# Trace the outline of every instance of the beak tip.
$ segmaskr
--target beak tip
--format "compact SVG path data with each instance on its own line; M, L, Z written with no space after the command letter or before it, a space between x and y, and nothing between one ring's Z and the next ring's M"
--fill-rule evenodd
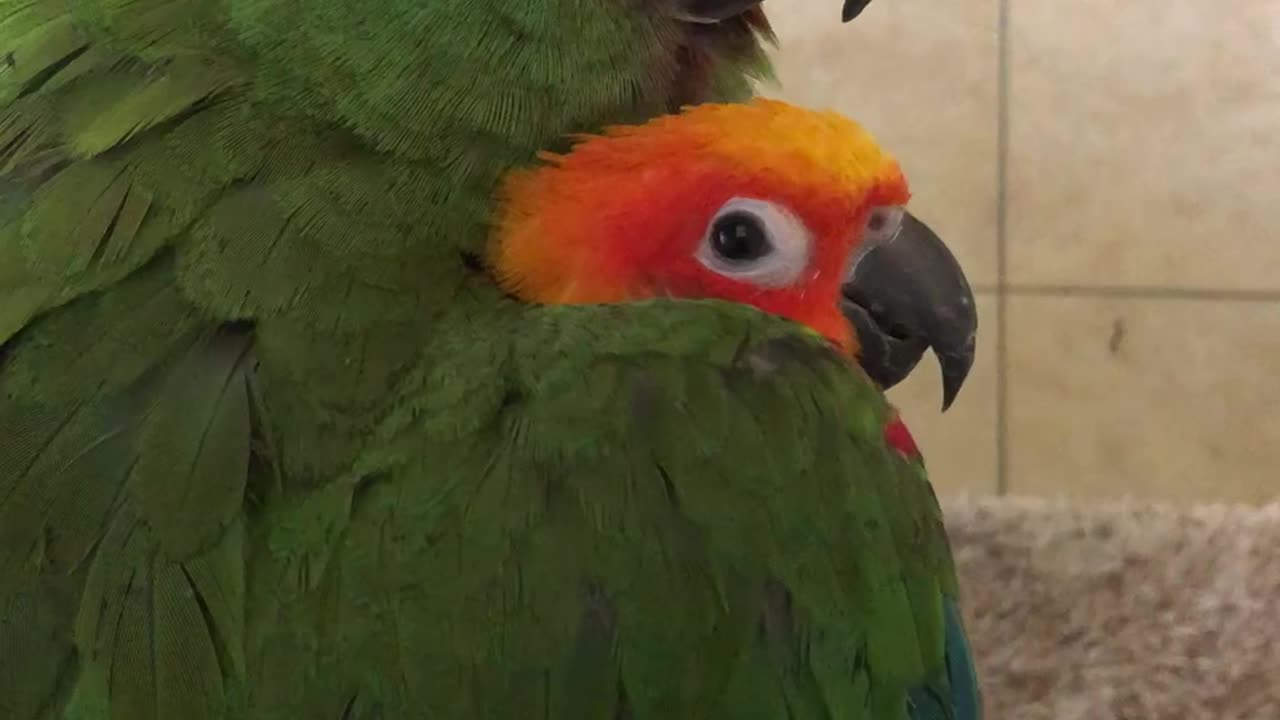
M944 384L943 397L940 411L944 413L950 409L958 395L960 388L960 382L949 383L944 380Z
M975 360L976 338L974 332L970 334L959 350L944 353L938 352L937 356L942 376L943 393L942 412L946 412L951 407L968 377Z
M869 5L871 0L845 0L842 10L842 22L847 23L859 16L865 8Z

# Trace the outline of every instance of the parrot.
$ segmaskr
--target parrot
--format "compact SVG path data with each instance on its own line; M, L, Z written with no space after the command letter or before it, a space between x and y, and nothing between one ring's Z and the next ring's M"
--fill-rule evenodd
M504 180L487 262L500 285L520 300L551 305L628 302L658 298L719 299L747 305L799 322L850 358L850 370L868 381L896 372L883 352L862 368L859 342L866 315L843 311L847 296L866 290L855 271L862 259L874 255L880 283L886 282L884 249L891 244L896 258L916 258L910 282L928 284L925 304L899 305L894 317L934 315L951 333L943 350L964 355L977 330L971 291L957 262L937 235L906 213L909 190L899 166L860 125L834 112L815 112L780 101L759 99L747 105L706 104L638 126L611 126L598 135L582 135L568 154L543 153L538 167L514 171ZM903 546L897 551L931 558L932 583L907 592L927 593L945 638L929 648L942 659L943 680L922 675L910 702L912 720L980 719L981 701L972 654L959 612L957 579L938 505L927 478L920 450L897 409L886 402L866 410L883 418L883 445L899 456L898 470L916 493L904 493L896 512L926 513L936 521L927 539ZM898 293L896 302L909 303L910 294ZM930 694L930 679L944 694Z
M361 0L74 0L0 0L0 718L86 720L523 717L532 711L553 718L893 717L929 660L937 613L911 606L904 579L935 580L895 554L912 516L896 513L900 468L869 445L883 400L821 341L784 319L718 299L546 306L511 298L482 267L497 184L503 174L604 125L641 122L688 105L745 100L768 71L769 26L759 2L743 0ZM924 322L899 324L882 300L901 289L871 272L845 293L866 361L881 347L886 384L941 342ZM858 263L893 270L893 244Z

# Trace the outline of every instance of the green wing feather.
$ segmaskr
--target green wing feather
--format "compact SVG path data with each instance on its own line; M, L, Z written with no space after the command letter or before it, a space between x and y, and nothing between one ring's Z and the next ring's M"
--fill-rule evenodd
M522 330L498 362L477 334L473 354L428 363L399 388L407 403L378 433L380 452L368 455L351 479L344 540L326 560L337 630L317 640L312 619L289 624L309 602L302 596L265 641L277 652L314 643L319 657L383 656L405 673L398 687L380 664L344 684L375 695L392 716L516 717L527 707L552 708L551 717L777 717L906 718L908 689L944 675L941 597L955 581L928 488L906 493L919 476L883 444L881 429L888 410L879 392L821 343L784 322L722 303L661 302L612 307L533 309L517 318ZM452 432L433 412L435 388L449 386L462 367L484 368L467 377L484 395L476 426L465 417ZM300 687L295 701L313 697Z

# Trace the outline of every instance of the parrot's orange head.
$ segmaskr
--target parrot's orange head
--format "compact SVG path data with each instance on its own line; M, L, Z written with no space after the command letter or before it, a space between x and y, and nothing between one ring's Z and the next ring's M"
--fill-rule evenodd
M513 173L504 185L490 262L504 288L526 301L553 304L602 303L653 297L716 298L744 303L807 325L853 355L859 348L841 308L841 289L860 244L896 231L910 193L899 166L860 125L836 113L806 110L782 102L759 99L747 104L698 106L636 126L609 128L600 136L583 137L568 155L543 155L546 165Z

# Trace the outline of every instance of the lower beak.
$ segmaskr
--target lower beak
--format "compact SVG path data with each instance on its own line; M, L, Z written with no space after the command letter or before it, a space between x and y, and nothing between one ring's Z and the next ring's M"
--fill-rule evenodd
M935 233L909 213L904 213L899 231L892 238L869 247L857 259L842 288L841 311L853 326L860 349L858 362L875 382L887 390L907 377L929 347L936 355L942 372L944 411L950 407L967 377L974 361L977 317L973 294L958 261Z

